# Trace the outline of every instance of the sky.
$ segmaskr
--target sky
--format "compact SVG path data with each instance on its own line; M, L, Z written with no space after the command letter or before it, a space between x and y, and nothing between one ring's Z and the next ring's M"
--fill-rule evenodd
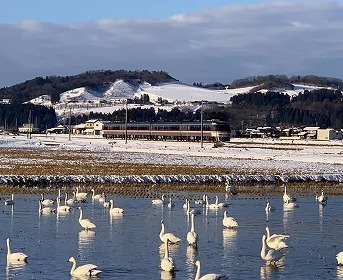
M343 1L305 0L274 1L270 0L231 1L227 0L151 0L147 1L135 0L118 1L114 0L15 0L2 1L0 11L0 87L10 86L37 77L74 75L91 70L133 70L166 71L170 75L184 83L190 84L194 82L206 84L217 82L229 85L236 79L260 75L314 75L341 78L343 61L342 43L343 39Z

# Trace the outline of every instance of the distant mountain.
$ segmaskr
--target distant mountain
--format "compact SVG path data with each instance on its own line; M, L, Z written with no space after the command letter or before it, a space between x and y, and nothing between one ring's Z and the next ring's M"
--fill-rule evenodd
M207 85L202 85L202 83L194 83L193 86L183 84L165 72L161 71L131 71L119 70L115 71L107 70L101 70L97 71L88 71L79 75L62 77L58 76L40 77L26 81L23 83L0 89L0 99L7 98L11 99L13 103L21 103L32 101L33 103L41 102L41 96L50 96L52 104L60 102L83 101L101 99L134 98L139 97L143 94L148 94L151 100L161 98L171 101L197 101L204 100L224 102L228 102L232 96L243 93L262 92L270 91L281 92L293 95L302 92L306 89L325 88L339 89L343 87L343 80L335 78L314 76L314 75L288 77L284 75L255 76L235 80L230 84L224 84L218 83Z
M12 100L12 103L23 103L43 95L49 95L53 103L58 102L62 93L80 88L85 88L87 92L97 92L103 94L107 91L109 91L115 81L120 80L130 84L134 87L138 87L140 83L147 82L152 85L167 82L174 82L178 80L162 71L155 71L151 72L146 70L142 71L131 71L119 70L115 71L107 70L101 70L97 71L89 71L73 76L64 76L66 77L56 76L38 77L10 87L0 88L0 99L8 98Z

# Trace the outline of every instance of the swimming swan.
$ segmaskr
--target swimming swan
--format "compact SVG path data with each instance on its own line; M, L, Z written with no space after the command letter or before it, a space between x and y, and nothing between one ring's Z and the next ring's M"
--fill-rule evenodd
M337 261L338 265L342 265L343 263L343 252L339 252L336 256Z
M166 242L166 240L169 240L170 243L176 243L182 240L180 238L176 236L172 233L165 233L165 229L164 222L162 219L161 224L161 230L159 236L162 242Z
M80 207L77 208L80 210L79 222L82 227L86 230L94 228L96 228L96 225L93 223L88 219L83 219L82 216L82 208Z
M265 209L266 212L270 212L275 210L275 207L272 207L269 202L270 201L267 201Z
M198 235L195 231L194 218L194 213L192 213L191 216L191 229L187 234L187 238L188 244L196 247L197 245L198 239Z
M98 200L103 196L100 194L95 194L95 190L93 188L91 189L92 193L92 199L94 200Z
M215 203L211 203L211 205L208 200L208 196L206 194L205 199L206 203L206 207L209 209L218 209L221 207L217 204Z
M228 278L225 275L221 274L217 274L213 273L204 275L205 276L200 277L201 265L199 260L195 262L196 267L197 265L197 270L195 278L195 280L224 280Z
M174 261L172 257L169 257L169 251L168 244L169 240L167 238L165 242L164 241L165 247L165 255L163 259L161 261L161 269L164 271L170 272L174 271L176 266Z
M77 201L84 202L86 201L88 194L89 193L83 192L79 192L79 188L77 186L75 196Z
M124 209L120 208L115 208L113 207L114 205L112 198L110 201L110 214L123 213L124 213Z
M324 205L327 204L327 198L324 194L322 189L321 194L322 195L317 196L316 194L316 198L315 198L317 202Z
M174 202L172 201L172 197L169 198L168 208L173 208L174 206Z
M39 213L42 214L56 213L56 209L48 206L47 207L43 207L42 202L43 201L39 200Z
M164 204L165 200L165 196L166 195L162 194L161 199L156 199L152 200L152 204L158 205L163 204Z
M98 268L96 265L92 264L87 264L77 267L76 266L76 261L74 257L70 257L68 261L73 263L72 267L70 271L71 276L99 276L99 275L102 271L96 268Z
M278 250L285 248L286 248L289 246L283 241L288 238L289 238L289 235L280 234L276 234L270 235L270 232L269 227L266 227L266 233L267 231L266 239L266 243L268 246L268 247L273 249Z
M219 203L219 199L217 195L215 198L216 198L215 204L219 207L217 208L228 207L229 204L224 202Z
M186 214L189 215L193 213L194 215L201 214L201 210L199 209L191 209L190 205L190 201L188 199L187 204L187 209Z
M67 213L71 211L71 207L67 205L60 205L60 199L61 198L57 197L57 209L56 207L57 212L65 212Z
M12 194L11 197L11 199L6 199L5 201L5 205L14 205L15 201L14 203L14 194Z
M283 200L284 204L285 203L295 202L296 200L296 198L292 197L291 196L287 194L287 190L285 185L284 189Z
M260 254L262 259L272 264L274 264L281 259L284 255L281 251L272 249L267 251L266 244L266 239L267 239L266 235L263 235L262 238L262 247L261 252Z
M239 226L238 222L232 217L227 216L227 211L224 211L224 216L222 222L225 227L230 228L234 228Z
M26 262L28 257L27 255L21 252L11 253L10 244L11 239L9 238L7 238L7 261L10 262Z
M55 202L53 199L44 199L44 194L41 194L41 202L43 206L53 206Z

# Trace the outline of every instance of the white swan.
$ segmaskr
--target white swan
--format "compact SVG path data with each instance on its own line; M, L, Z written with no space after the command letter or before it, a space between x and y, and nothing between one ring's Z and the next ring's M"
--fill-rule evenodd
M81 202L85 202L87 200L88 194L89 193L83 192L79 192L79 188L77 187L76 186L76 191L75 196L77 201Z
M67 205L60 205L60 199L61 198L57 197L57 209L56 207L57 212L62 213L60 212L64 213L63 212L67 213L71 211L71 207Z
M338 265L342 265L343 263L343 252L339 252L336 256L336 258Z
M5 205L14 205L15 201L14 203L14 194L12 194L11 197L11 199L6 199L5 201Z
M7 261L10 262L26 262L28 257L27 255L21 252L11 253L10 244L11 239L9 238L7 238Z
M168 208L173 208L174 206L174 202L172 201L172 197L169 198Z
M41 214L45 214L54 213L56 212L56 208L48 207L50 206L44 207L43 208L42 202L43 201L39 200L39 213Z
M58 189L58 197L60 200L60 201L64 199L63 195L61 193L61 189Z
M263 235L262 238L262 247L261 252L260 254L262 259L272 264L274 264L281 259L285 255L281 252L282 251L270 249L272 250L267 250L266 241L266 235Z
M200 277L201 269L201 265L199 260L198 259L195 263L195 264L197 267L197 271L196 273L195 280L223 280L227 279L226 275L221 274L217 274L213 273L204 275L205 276Z
M95 192L94 188L91 189L92 193L92 199L94 200L98 200L103 196L100 194L95 194Z
M278 250L285 248L286 248L289 246L283 241L288 238L289 238L289 235L280 234L276 234L270 235L270 232L269 227L266 227L266 233L267 231L266 239L266 243L268 246L268 247L273 249Z
M211 203L210 205L207 194L205 197L206 205L206 207L209 209L219 209L220 207L219 205L215 203Z
M266 212L270 212L275 210L275 207L271 206L269 202L270 201L267 201L265 209Z
M292 197L291 196L287 194L287 190L285 185L284 189L283 200L284 204L285 203L295 202L296 200L296 198Z
M165 196L166 195L162 194L161 199L154 199L152 200L152 204L158 205L163 204L164 204L165 200Z
M318 196L317 194L316 197L317 198L315 198L317 202L324 205L327 204L327 198L324 194L322 189L321 193L322 194Z
M194 217L194 213L192 213L191 216L191 229L187 234L187 238L188 244L196 247L197 245L198 239L198 235L195 231Z
M171 272L175 270L176 266L174 261L172 257L169 257L169 251L168 244L169 240L167 238L165 242L164 241L165 247L165 255L163 259L161 261L161 269L164 271Z
M165 233L165 227L163 219L161 222L161 230L159 234L159 236L162 242L166 242L166 240L169 240L170 243L176 243L182 240L180 238L176 236L172 233Z
M97 226L88 219L83 219L82 214L83 214L82 212L82 208L80 207L77 208L80 210L79 222L82 227L86 230L91 229L96 227Z
M234 228L239 226L238 222L232 217L227 216L227 211L224 211L224 216L222 222L225 227L230 228Z
M106 201L106 197L108 197L104 194L106 193L103 193L103 203L102 201L103 205L104 208L109 208L111 205L110 201Z
M113 214L124 213L124 209L120 208L116 208L114 207L114 203L112 199L110 201L110 214Z
M101 202L103 204L106 200L106 196L104 192L103 192L98 200L100 204Z
M43 206L53 206L55 202L53 199L46 199L44 198L44 194L41 194L41 202Z
M77 267L76 266L76 261L74 257L70 257L68 261L73 263L72 267L70 271L71 276L99 276L99 275L102 271L98 269L98 268L96 265L92 264L87 264Z
M76 201L75 196L75 192L73 192L73 197L69 199L68 200L68 195L69 194L65 193L65 205L71 205L75 203Z
M229 204L224 202L219 203L219 199L217 195L215 198L216 198L215 203L219 208L226 207L228 207Z

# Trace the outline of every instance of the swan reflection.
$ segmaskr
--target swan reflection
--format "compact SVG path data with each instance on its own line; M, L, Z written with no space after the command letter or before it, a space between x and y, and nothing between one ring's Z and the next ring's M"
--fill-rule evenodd
M91 230L83 230L79 232L79 242L78 242L80 254L85 250L90 250L90 245L94 242L95 238L95 232Z
M17 275L24 270L26 266L26 262L24 261L7 261L6 272L6 278L9 280L9 279L13 279L13 276Z
M167 280L174 279L175 277L175 273L174 271L172 272L165 271L161 271L161 280Z
M279 271L282 267L283 266L278 266L270 264L266 264L262 266L261 265L260 274L260 279L263 280L276 279Z
M169 251L169 255L173 257L173 256L177 255L177 251L178 251L180 245L178 244L173 244L175 243L170 244L169 242L168 247ZM164 257L165 253L165 245L163 242L159 247L159 252L161 259Z
M226 228L224 229L223 230L223 245L225 249L231 248L235 245L237 238L237 230L235 229Z
M337 267L337 279L343 279L343 266L339 265Z

